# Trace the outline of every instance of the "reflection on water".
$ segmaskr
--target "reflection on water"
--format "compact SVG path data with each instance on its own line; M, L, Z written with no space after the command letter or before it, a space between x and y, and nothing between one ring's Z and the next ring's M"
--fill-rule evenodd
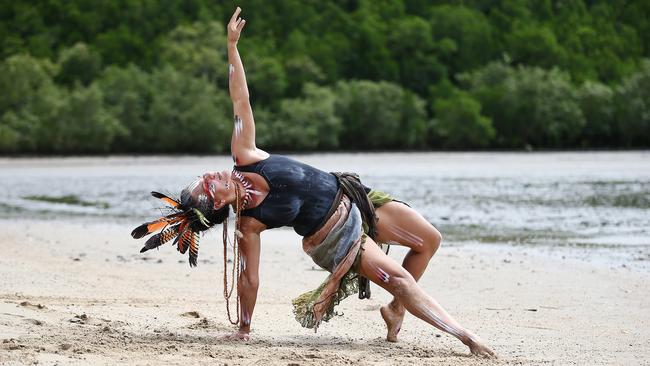
M650 153L642 152L598 153L446 153L326 154L301 156L297 158L327 171L357 171L367 185L386 191L409 203L440 229L448 241L478 241L498 243L603 246L650 246ZM156 215L161 203L147 194L152 190L175 194L194 177L207 170L216 170L231 165L228 157L112 157L101 158L0 159L0 217L51 218L71 220L124 220L135 223Z

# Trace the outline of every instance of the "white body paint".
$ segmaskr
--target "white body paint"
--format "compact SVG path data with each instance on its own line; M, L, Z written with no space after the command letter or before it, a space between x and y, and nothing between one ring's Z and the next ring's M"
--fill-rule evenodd
M389 231L399 238L401 238L407 242L420 246L424 245L424 241L422 238L395 225L389 224Z
M251 318L249 314L246 310L242 310L242 324L245 325L250 325L251 321Z
M246 258L242 253L240 256L240 271L242 271L242 272L246 270Z
M243 129L243 124L241 118L238 118L240 117L236 115L234 119L234 132L236 137L237 137L242 133Z
M450 326L445 322L426 306L420 304L418 306L423 314L428 318L434 321L441 329L454 336L461 339L463 335L462 331L459 330L454 327Z

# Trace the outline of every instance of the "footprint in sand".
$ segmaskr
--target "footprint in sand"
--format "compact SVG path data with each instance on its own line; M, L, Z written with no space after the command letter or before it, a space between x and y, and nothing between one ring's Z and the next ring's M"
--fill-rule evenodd
M19 306L34 309L42 310L48 308L44 305L40 304L33 304L27 301L24 301L20 303Z
M86 314L82 314L80 315L76 315L68 321L72 323L82 324L86 324L87 320L88 322L88 317Z
M180 314L181 316L185 317L200 318L200 314L196 311L191 311L187 312Z
M24 319L25 321L34 325L40 326L43 325L43 322L39 320L30 318L26 318L28 319Z

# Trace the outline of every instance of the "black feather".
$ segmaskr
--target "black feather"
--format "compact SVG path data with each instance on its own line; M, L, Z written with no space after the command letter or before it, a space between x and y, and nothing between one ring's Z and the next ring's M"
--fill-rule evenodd
M148 223L146 223L141 225L136 228L131 232L131 236L135 239L139 239L143 237L148 234Z
M194 232L192 232L189 248L189 263L191 267L197 267L198 251L198 245L200 237L199 237L198 233Z
M183 212L177 212L156 220L149 222L143 224L137 227L131 232L131 236L135 239L139 239L157 230L161 230L169 224L173 224L183 219L182 215L186 214Z
M144 246L140 252L142 253L148 250L156 248L167 242L173 238L178 234L179 226L181 225L175 225L164 230L160 233L156 234L147 240Z

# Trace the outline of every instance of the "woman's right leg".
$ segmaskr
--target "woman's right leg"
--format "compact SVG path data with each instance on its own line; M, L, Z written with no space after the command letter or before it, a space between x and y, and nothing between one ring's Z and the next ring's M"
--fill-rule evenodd
M390 292L410 313L443 331L453 335L470 348L472 354L484 356L494 356L493 352L474 334L460 325L431 297L425 293L408 271L381 251L371 238L367 238L362 252L359 270L362 275Z
M405 204L395 201L387 203L376 209L377 223L377 241L384 243L395 243L410 248L402 263L402 267L410 273L417 282L427 268L429 262L440 246L442 234L419 213ZM405 309L395 297L390 303L381 307L380 312L387 325L387 340L393 342L397 341L397 337L404 317Z

